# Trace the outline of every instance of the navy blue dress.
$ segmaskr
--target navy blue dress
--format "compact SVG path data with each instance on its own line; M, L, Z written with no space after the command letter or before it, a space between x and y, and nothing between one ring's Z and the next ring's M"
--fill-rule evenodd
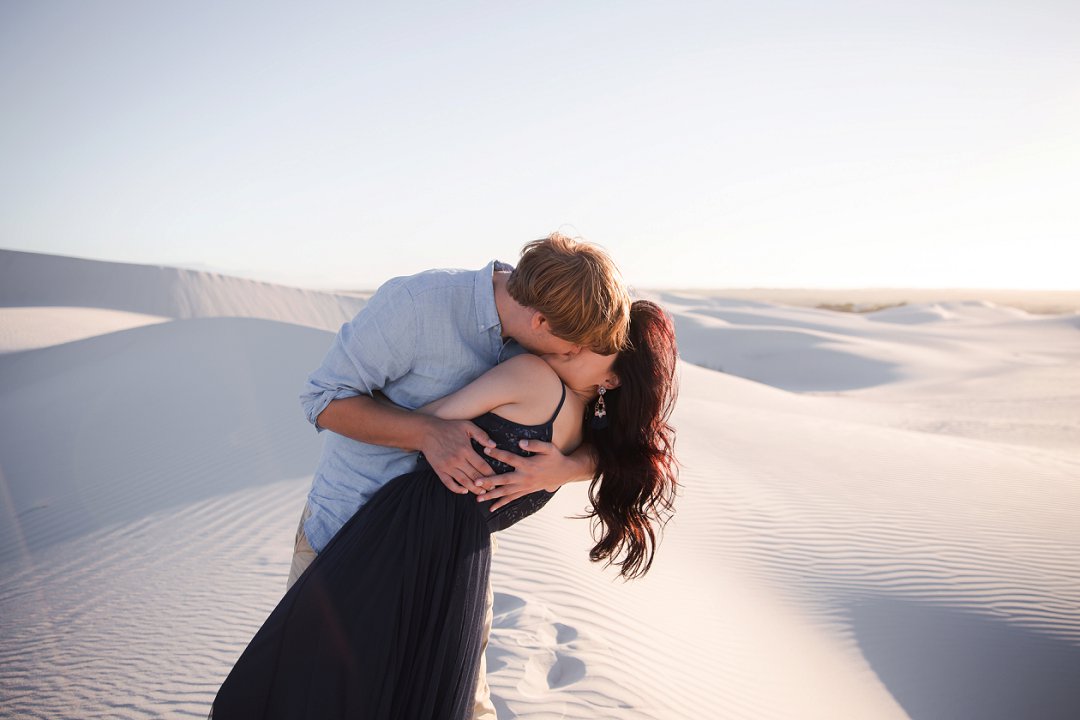
M389 481L353 515L278 604L246 648L218 692L210 716L214 720L241 718L404 720L463 720L471 716L479 666L491 556L490 534L504 529L542 508L554 494L537 490L490 513L491 501L477 502L474 495L450 493L421 455L416 470ZM528 456L517 444L522 439L552 440L552 425L565 399L566 387L555 413L547 423L528 427L489 413L472 420L502 449ZM498 474L514 468L483 454L474 440L474 446Z

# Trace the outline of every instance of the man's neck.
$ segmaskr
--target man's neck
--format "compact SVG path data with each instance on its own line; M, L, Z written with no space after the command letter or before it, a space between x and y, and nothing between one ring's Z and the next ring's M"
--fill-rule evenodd
M510 274L509 272L494 271L492 278L495 304L501 327L501 334L503 338L512 337L518 323L522 322L522 306L511 297L507 289L507 284Z

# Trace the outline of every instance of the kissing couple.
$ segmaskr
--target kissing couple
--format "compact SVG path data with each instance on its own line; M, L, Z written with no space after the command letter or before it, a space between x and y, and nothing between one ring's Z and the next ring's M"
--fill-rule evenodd
M309 377L301 399L307 417L326 438L297 532L287 592L247 646L219 690L209 717L218 720L240 718L406 720L493 720L496 716L486 677L485 655L492 619L491 556L497 546L495 534L540 510L564 483L588 480L592 537L590 560L616 566L624 579L640 577L651 568L660 530L673 511L678 481L670 416L676 395L676 345L672 319L652 301L633 301L611 258L600 247L556 234L525 244L515 268L494 260L481 270L432 270L386 282L338 333L321 366Z

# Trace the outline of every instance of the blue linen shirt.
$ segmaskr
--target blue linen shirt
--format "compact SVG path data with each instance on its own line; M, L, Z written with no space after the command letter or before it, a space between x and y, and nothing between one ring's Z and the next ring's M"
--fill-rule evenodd
M410 276L394 278L383 284L354 318L343 325L319 368L309 376L300 400L308 419L321 432L316 419L332 400L380 391L396 404L411 410L460 389L502 360L525 351L516 342L501 340L502 329L495 303L492 277L495 270L512 270L511 266L494 260L481 270L431 270ZM332 432L327 433L308 498L311 513L303 527L309 543L319 553L347 520L388 480L415 469L417 452L359 442Z

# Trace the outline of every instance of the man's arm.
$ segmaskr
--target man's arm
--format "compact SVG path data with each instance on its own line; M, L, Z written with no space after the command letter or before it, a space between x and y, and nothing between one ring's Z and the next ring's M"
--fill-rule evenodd
M301 400L306 416L319 432L328 429L355 440L391 447L422 451L445 485L455 492L479 491L474 481L494 472L473 450L470 437L485 445L492 443L485 433L470 423L449 423L431 418L413 417L405 411L393 411L377 405L370 395L411 371L416 352L418 328L412 296L401 278L385 282L352 321L342 326L319 368L309 376Z
M444 420L430 415L405 410L389 402L383 403L368 395L332 400L317 418L319 426L355 440L377 445L422 452L448 489L461 493L483 491L483 477L495 474L488 464L473 451L470 440L474 439L482 445L493 447L493 443L485 432L469 421Z
M418 330L413 299L401 279L393 279L382 285L352 320L344 324L336 335L321 364L308 378L300 398L306 417L320 432L327 428L317 421L330 403L339 399L371 394L411 372L417 351L416 340Z

